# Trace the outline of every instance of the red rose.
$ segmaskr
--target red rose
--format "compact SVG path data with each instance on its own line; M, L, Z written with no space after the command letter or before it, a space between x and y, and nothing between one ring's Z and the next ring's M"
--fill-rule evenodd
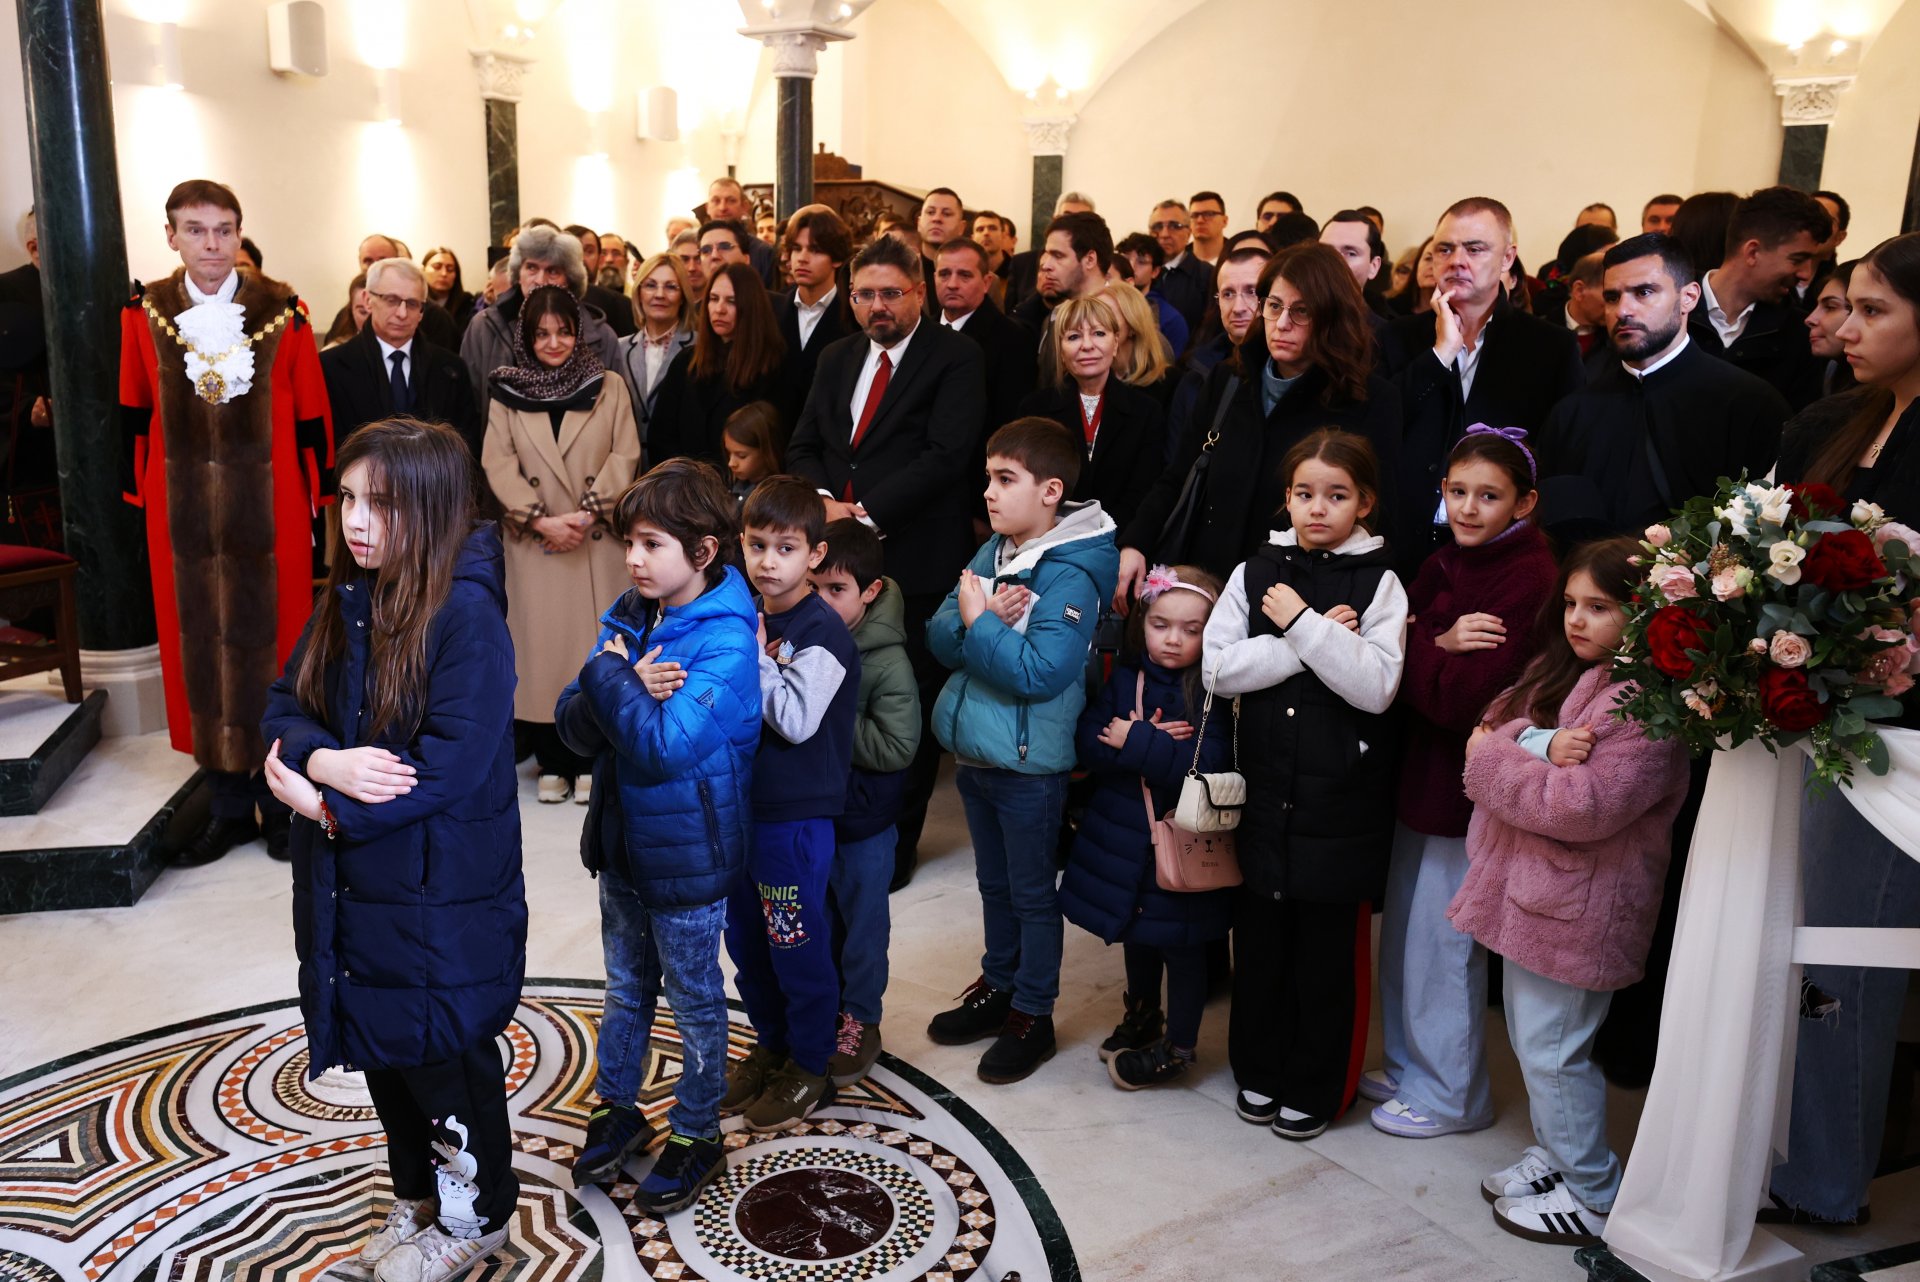
M1821 535L1808 551L1801 567L1803 579L1829 591L1849 591L1867 587L1886 576L1887 570L1866 532L1849 530Z
M1762 675L1759 684L1762 713L1780 731L1795 733L1811 729L1825 719L1825 709L1812 689L1804 670L1768 666Z
M1693 675L1695 664L1686 651L1704 649L1707 629L1696 614L1682 607L1670 605L1659 608L1648 624L1645 635L1650 661L1657 670L1670 677L1683 680Z
M1793 516L1803 521L1814 518L1811 509L1818 508L1828 519L1843 519L1851 508L1837 492L1825 484L1808 482L1791 484L1790 511Z

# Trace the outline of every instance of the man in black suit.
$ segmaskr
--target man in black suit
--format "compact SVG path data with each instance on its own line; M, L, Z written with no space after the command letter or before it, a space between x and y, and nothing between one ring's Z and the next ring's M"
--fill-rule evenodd
M1690 336L1704 350L1768 381L1798 408L1816 395L1820 379L1809 371L1816 362L1809 346L1803 312L1793 304L1794 288L1801 273L1810 269L1833 230L1833 219L1816 199L1790 187L1776 186L1755 191L1736 205L1729 224L1724 259L1701 278L1701 303L1688 319Z
M1186 206L1169 197L1150 212L1149 229L1167 256L1158 283L1161 293L1188 323L1190 333L1198 334L1213 295L1214 269L1191 253L1191 225Z
M482 434L467 368L458 356L417 338L426 297L426 281L420 268L409 259L395 258L375 262L368 270L369 321L353 339L321 353L321 365L330 401L335 442L342 442L367 423L399 415L444 423L458 431L478 461Z
M1089 296L1105 288L1114 253L1111 233L1103 218L1089 211L1056 215L1042 234L1036 289L1015 311L1012 317L1044 341L1052 308L1067 298Z
M1036 387L1037 336L996 307L990 296L991 277L984 248L970 238L960 237L944 243L936 261L934 286L940 326L965 334L982 348L986 373L986 415L979 444L983 447L986 436L1015 417L1017 404Z
M1573 334L1510 307L1501 280L1516 256L1511 215L1501 202L1479 196L1455 203L1440 219L1431 246L1438 279L1432 312L1397 319L1384 334L1384 370L1401 388L1405 425L1401 454L1401 493L1409 499L1426 494L1425 506L1435 514L1429 535L1401 549L1401 569L1411 572L1447 535L1440 493L1445 457L1474 422L1537 431L1556 402L1584 384L1578 344Z
M951 187L935 187L924 197L917 217L916 228L921 244L923 281L931 283L934 276L939 247L950 240L967 234L968 224L962 200ZM939 311L933 288L928 288L926 302L926 315L931 319L938 318Z
M815 204L802 207L789 219L783 236L788 271L796 286L792 292L775 295L774 302L781 333L792 356L794 376L802 396L811 385L821 353L834 342L858 329L838 277L852 254L852 235L842 218L827 206Z
M458 353L461 345L459 328L454 318L445 308L429 299L417 324L419 338L451 353ZM366 273L375 262L398 257L404 258L399 243L385 235L376 233L365 236L358 246L358 272ZM350 298L335 317L332 328L338 328L351 309L353 302Z
M588 283L580 301L594 307L618 337L625 337L635 333L637 326L631 301L623 294L598 283L603 245L598 233L582 224L568 225L564 230L581 241L582 259L586 270Z
M707 221L730 220L741 224L741 251L762 278L770 292L778 288L778 275L773 248L751 234L751 218L741 183L730 177L721 177L710 183L706 207Z
M905 598L908 651L922 696L923 734L899 828L899 883L909 876L937 770L939 749L930 728L932 710L946 673L925 647L926 625L974 551L968 495L984 483L973 469L985 412L985 371L981 349L961 335L924 319L919 254L885 235L865 246L853 259L851 301L863 333L842 338L823 352L786 456L788 470L813 482L826 498L829 520L853 516L882 535L886 573L899 584Z

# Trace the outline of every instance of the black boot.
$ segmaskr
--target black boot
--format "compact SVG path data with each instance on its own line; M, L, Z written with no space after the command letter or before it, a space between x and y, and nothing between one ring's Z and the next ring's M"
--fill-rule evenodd
M990 988L982 977L974 982L962 995L958 1006L935 1016L928 1026L928 1036L934 1042L947 1045L967 1044L1000 1032L1011 1011L1012 992Z
M275 811L263 815L260 825L269 856L275 860L284 862L290 860L291 814Z
M1034 1016L1018 1010L1010 1010L999 1036L979 1062L978 1075L983 1081L993 1084L1009 1084L1024 1079L1055 1054L1055 1036L1051 1015Z
M240 817L214 816L195 838L171 860L172 866L189 867L204 865L219 859L235 846L255 839L260 833L259 825L252 816Z
M1124 993L1125 1012L1123 1018L1099 1049L1099 1057L1104 1063L1123 1051L1146 1049L1159 1039L1164 1026L1162 1012L1143 998L1137 999L1130 993Z

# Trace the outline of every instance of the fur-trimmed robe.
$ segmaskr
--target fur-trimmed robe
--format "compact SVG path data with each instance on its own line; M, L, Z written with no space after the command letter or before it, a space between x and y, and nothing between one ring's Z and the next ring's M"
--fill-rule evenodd
M245 308L245 333L256 334L291 307L295 314L253 345L255 374L249 392L220 406L201 400L185 372L184 349L147 314L139 291L123 312L120 397L132 460L131 504L144 508L171 742L205 768L236 773L257 770L266 756L260 728L267 695L307 621L312 599L311 517L331 483L332 433L324 380L304 307L287 285L244 271L233 301ZM168 321L191 306L183 268L144 291Z

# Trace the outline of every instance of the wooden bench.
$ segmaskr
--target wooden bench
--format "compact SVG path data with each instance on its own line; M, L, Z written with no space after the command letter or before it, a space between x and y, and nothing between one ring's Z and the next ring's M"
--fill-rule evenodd
M75 576L78 563L63 553L19 545L0 545L0 615L13 620L42 606L53 606L56 616L56 636L36 644L0 641L0 680L56 669L60 672L67 702L78 703L82 697L78 638L75 611Z

